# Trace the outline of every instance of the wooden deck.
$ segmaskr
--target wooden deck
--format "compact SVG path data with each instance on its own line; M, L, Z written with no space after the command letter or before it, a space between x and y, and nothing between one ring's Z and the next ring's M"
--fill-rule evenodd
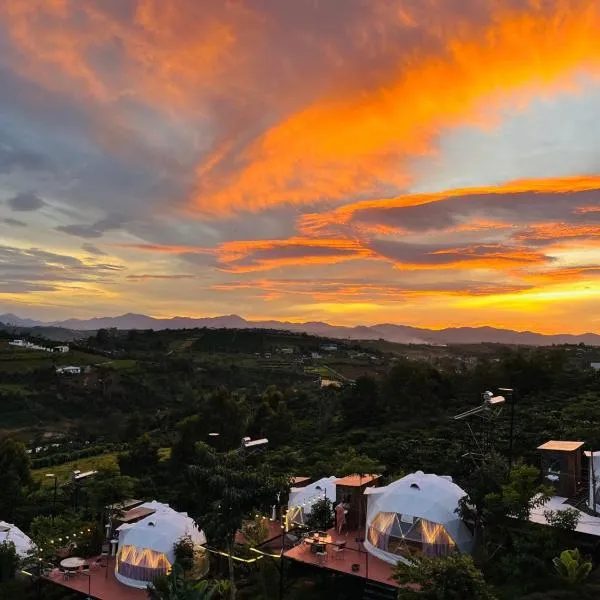
M136 589L123 585L115 579L114 572L114 557L109 559L107 567L100 567L90 570L89 578L87 574L79 574L70 579L65 580L62 573L58 569L54 569L48 576L44 577L45 580L72 590L80 592L90 597L95 600L147 600L147 594L145 590Z
M346 534L338 534L332 529L327 532L334 541L346 541L346 550L342 553L335 553L332 545L327 545L327 557L324 563L319 563L316 554L312 553L310 546L301 543L284 552L284 558L311 565L317 568L333 571L395 587L399 587L397 583L391 578L393 570L392 565L369 554L355 541L359 532L350 532ZM358 565L358 570L353 571L353 565Z

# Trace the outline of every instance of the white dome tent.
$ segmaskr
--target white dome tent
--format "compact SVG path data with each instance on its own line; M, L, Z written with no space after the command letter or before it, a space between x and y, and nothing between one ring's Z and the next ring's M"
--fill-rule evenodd
M335 476L323 478L304 487L298 488L291 488L288 503L288 507L286 517L286 529L290 529L293 524L305 525L307 518L312 512L312 507L314 503L325 498L325 497L335 503L336 493Z
M153 509L154 513L133 524L124 524L119 527L119 544L115 569L115 578L127 586L143 589L157 577L169 573L175 560L174 546L182 538L188 536L197 547L206 544L206 538L203 532L199 531L192 518L185 513L179 513L167 505L156 502L148 502L141 507Z
M31 539L17 527L14 525L0 520L0 544L6 542L10 542L14 543L17 554L21 559L25 558L35 550L35 546Z
M466 495L462 489L452 482L450 477L428 474L418 471L400 479L385 487L366 489L368 500L365 547L373 555L391 564L399 562L410 563L411 556L444 556L456 550L463 552L471 552L473 547L473 535L456 512L460 499Z

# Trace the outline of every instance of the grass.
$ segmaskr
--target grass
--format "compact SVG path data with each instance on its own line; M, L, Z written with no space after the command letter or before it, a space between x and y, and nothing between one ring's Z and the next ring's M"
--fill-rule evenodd
M116 370L124 370L132 368L137 364L137 361L133 359L119 359L110 361L112 366Z
M0 384L0 392L9 393L9 394L27 396L32 394L24 385L16 383L6 383L4 384Z
M44 477L46 473L52 473L56 475L59 483L65 483L70 481L73 470L80 470L83 472L92 470L109 469L118 469L117 453L109 453L101 455L83 458L57 465L32 470L32 476L36 479L41 480L42 484L51 487L54 483L53 479Z

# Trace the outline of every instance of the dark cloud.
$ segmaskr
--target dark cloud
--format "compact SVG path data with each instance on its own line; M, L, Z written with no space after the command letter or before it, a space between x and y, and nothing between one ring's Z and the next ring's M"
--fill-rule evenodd
M543 254L518 245L474 244L466 246L461 246L446 244L419 244L407 243L385 240L374 240L368 244L369 248L378 255L392 261L400 266L405 265L409 267L434 267L455 266L459 264L484 268L498 268L499 264L503 268L512 265L516 267L546 263L553 260Z
M19 212L30 212L39 210L46 204L44 200L34 193L28 192L30 193L20 193L8 199L7 202L8 206L13 210Z
M104 256L108 254L96 246L92 244L88 243L85 243L81 245L82 249L90 254L101 256Z
M16 219L8 217L6 218L1 219L2 222L8 225L18 227L27 227L26 223L17 219Z
M454 227L473 220L493 220L516 225L553 221L576 223L600 222L600 212L579 212L578 207L597 205L600 200L600 190L561 193L539 192L468 194L414 206L382 206L355 211L350 222L354 224L381 225L391 228L404 229L415 232L423 232Z
M13 150L0 147L0 174L6 174L11 172L15 169L22 169L28 171L34 171L41 170L47 167L47 159L44 155L23 150Z
M36 291L52 291L60 289L66 285L88 282L101 283L111 283L116 275L125 269L118 265L98 263L86 263L73 256L48 252L37 248L23 249L0 245L0 293L26 293Z
M117 214L112 214L103 219L97 221L91 224L78 224L59 226L56 229L67 234L87 239L95 239L100 238L108 231L119 229L129 220L125 217Z

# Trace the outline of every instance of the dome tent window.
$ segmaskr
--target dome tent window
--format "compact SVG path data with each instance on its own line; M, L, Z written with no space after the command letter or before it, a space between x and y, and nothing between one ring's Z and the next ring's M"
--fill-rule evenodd
M390 563L409 562L411 558L421 555L430 556L445 556L455 551L470 552L473 545L473 536L456 512L461 498L465 496L465 492L453 483L450 478L416 472L382 488L375 488L366 492L368 501L366 536L365 546L370 553Z

